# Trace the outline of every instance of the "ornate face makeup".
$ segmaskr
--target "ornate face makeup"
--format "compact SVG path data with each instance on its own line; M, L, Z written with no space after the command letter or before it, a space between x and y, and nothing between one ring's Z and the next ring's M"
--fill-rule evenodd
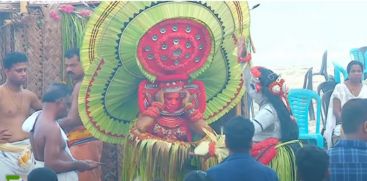
M182 101L183 99L180 93L178 92L169 92L164 94L164 98L165 110L168 112L174 112L178 110L182 107Z

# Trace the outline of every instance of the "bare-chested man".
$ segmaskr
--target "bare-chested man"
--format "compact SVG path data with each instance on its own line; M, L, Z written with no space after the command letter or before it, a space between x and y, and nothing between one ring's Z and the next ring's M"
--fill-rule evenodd
M21 129L24 120L29 116L31 109L38 110L42 107L41 103L36 95L31 91L21 88L27 79L28 60L25 54L17 52L13 52L6 55L3 61L3 66L6 77L6 82L0 86L0 180L5 180L6 175L20 175L24 178L29 171L29 169L21 165L18 160L26 146L29 146L28 134Z
M46 91L42 98L43 104L43 108L33 120L27 119L24 124L31 125L32 128L30 134L33 153L36 161L36 167L41 167L45 166L54 170L57 174L59 181L77 181L78 179L77 171L81 172L98 167L99 163L88 160L75 160L72 156L66 142L67 138L64 132L56 121L58 119L66 116L67 112L68 104L70 104L70 99L71 89L65 84L54 83Z
M92 136L84 127L79 116L78 105L78 99L80 87L84 74L80 60L79 55L79 49L71 49L66 52L65 56L66 72L71 78L73 82L74 86L72 94L72 103L68 114L66 118L62 119L60 125L68 134L70 149L73 156L77 159L86 159L93 160L100 163L102 153L103 143ZM101 181L101 166L89 171L79 173L79 181Z

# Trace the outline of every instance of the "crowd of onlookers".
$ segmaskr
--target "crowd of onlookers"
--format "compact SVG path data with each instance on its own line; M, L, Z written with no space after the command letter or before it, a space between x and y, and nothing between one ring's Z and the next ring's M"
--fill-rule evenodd
M367 99L352 99L345 104L342 109L341 120L342 127L344 134L343 138L337 142L335 146L328 150L323 149L312 145L306 145L296 152L296 164L298 177L299 181L325 181L329 180L336 181L362 181L367 179L367 110ZM187 181L209 181L240 180L273 181L278 180L276 173L269 168L259 163L249 155L254 128L253 124L248 120L240 117L236 117L228 122L225 128L230 135L226 135L226 143L227 147L230 151L230 155L220 164L211 168L206 172L197 170L187 173L184 180Z
M296 153L296 165L298 172L298 177L300 181L314 181L337 180L365 180L367 177L367 142L367 111L364 110L367 108L367 99L354 99L349 101L343 106L341 116L344 135L342 139L332 148L327 151L312 145L306 145ZM231 154L220 164L206 171L195 170L188 173L184 176L184 181L209 181L238 180L275 181L279 179L274 171L258 162L253 158L249 154L254 133L254 127L252 122L246 118L236 117L227 122L225 129L225 139L226 145ZM46 168L34 170L28 177L30 181L34 181L39 180L39 175L43 175L51 180L57 180L53 171Z
M32 91L22 88L27 80L28 58L24 53L16 52L12 52L6 55L2 62L6 80L4 84L0 85L0 180L14 176L20 176L23 180L28 176L30 181L35 180L39 181L52 179L39 179L42 175L46 177L56 174L59 181L91 181L89 180L97 181L101 180L101 171L100 162L102 150L102 141L96 139L84 128L79 116L77 105L78 93L84 74L80 61L78 49L69 49L65 55L65 69L67 74L71 77L73 84L73 89L64 83L52 83L45 91L41 97L42 101ZM36 110L30 117L29 114ZM32 173L28 174L32 169Z

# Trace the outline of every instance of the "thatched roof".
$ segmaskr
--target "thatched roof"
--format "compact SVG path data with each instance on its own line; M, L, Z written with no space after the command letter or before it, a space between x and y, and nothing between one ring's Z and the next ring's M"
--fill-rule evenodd
M5 3L1 2L0 5L0 13L3 12L20 12L20 3L18 2Z
M90 1L70 0L30 0L28 1L8 2L0 2L0 13L3 12L17 12L26 11L27 8L36 7L38 7L44 5L66 4L77 5L87 5L85 6L91 5L95 5L100 3L100 1ZM25 8L20 8L23 7Z

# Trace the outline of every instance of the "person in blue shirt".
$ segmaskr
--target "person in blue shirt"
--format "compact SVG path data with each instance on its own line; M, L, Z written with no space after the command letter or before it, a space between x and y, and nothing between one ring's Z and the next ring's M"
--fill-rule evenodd
M344 134L341 140L338 141L335 146L328 151L329 157L329 169L331 177L331 181L345 181L349 180L358 181L367 181L367 110L366 112L367 104L367 99L352 99L345 103L342 109L341 115L342 127Z
M249 153L252 144L252 140L254 135L254 126L252 122L248 119L239 116L235 117L228 121L224 128L225 139L225 143L230 153L228 157L224 161L208 170L207 173L208 178L212 181L256 181L278 181L278 178L275 172L270 168L256 161Z

